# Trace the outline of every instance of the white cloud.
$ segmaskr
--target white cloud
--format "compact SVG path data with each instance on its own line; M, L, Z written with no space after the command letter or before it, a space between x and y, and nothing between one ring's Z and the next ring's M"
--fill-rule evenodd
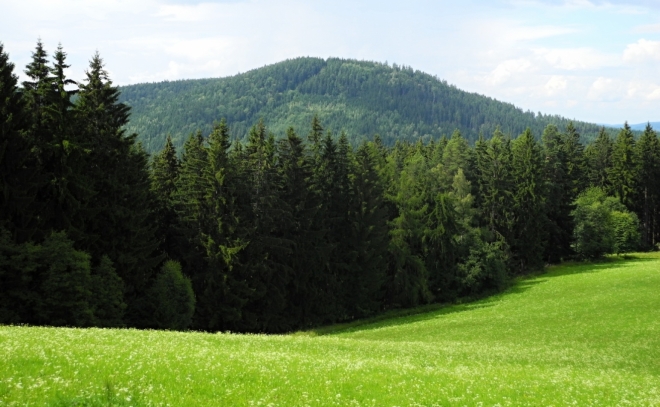
M588 100L600 102L612 102L622 100L626 94L628 90L623 82L612 78L602 77L598 77L592 84L588 92L587 97Z
M199 22L212 20L218 17L218 13L222 10L222 4L204 3L200 4L192 5L178 5L166 4L160 6L156 16L161 18L165 21L172 22Z
M534 50L534 53L555 68L563 70L585 70L596 69L608 66L612 66L618 64L618 58L613 55L608 55L591 48L583 47L585 48L564 48L556 49L538 48Z
M493 85L499 85L509 80L514 75L527 72L533 69L533 65L528 59L520 58L521 59L508 60L501 63L488 75L487 80Z
M629 62L639 62L651 60L660 60L660 41L650 41L645 39L641 39L636 42L627 46L623 54L624 61Z
M224 37L205 38L186 40L174 40L163 48L168 54L193 60L204 60L213 59L219 57L226 57L233 54L234 52L238 52L241 47L248 45L245 39L226 36Z
M547 82L544 87L548 95L552 96L562 92L567 89L568 83L567 79L563 76L554 75Z

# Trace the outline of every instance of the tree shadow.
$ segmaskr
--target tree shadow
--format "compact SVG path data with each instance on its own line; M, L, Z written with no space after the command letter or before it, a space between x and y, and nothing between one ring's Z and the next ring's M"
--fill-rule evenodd
M494 300L490 298L486 298L472 303L454 304L433 304L417 308L400 311L408 311L404 316L399 310L376 317L353 321L347 323L318 328L307 332L310 336L329 336L354 332L369 331L389 327L405 325L434 319L442 317L446 315L486 308L494 306Z
M635 264L656 261L659 259L647 257L642 257L631 255L625 255L627 256L611 257L588 262L570 262L549 267L543 276L550 278L576 274L596 273L615 268L628 267L633 267Z
M452 314L491 307L504 296L521 294L533 288L554 278L568 275L592 273L599 273L610 269L624 267L632 267L636 264L659 260L657 258L641 257L629 255L618 257L612 257L590 262L569 262L548 267L538 274L523 276L516 280L510 287L503 291L478 298L463 298L457 303L432 304L411 309L395 310L373 317L319 328L299 334L314 336L322 336L342 334L352 332L369 331L389 327L405 325L438 318Z

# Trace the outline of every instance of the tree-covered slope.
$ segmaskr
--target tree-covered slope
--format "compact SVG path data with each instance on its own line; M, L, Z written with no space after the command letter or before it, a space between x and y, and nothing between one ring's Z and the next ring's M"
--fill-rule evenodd
M482 133L488 138L498 125L505 134L518 135L529 127L538 138L546 125L552 122L562 129L569 121L558 116L541 115L477 94L465 92L433 76L409 68L371 62L339 59L297 58L225 78L190 80L132 85L121 88L123 101L132 107L132 115L127 131L138 133L146 149L151 152L162 149L167 134L172 134L175 146L181 146L188 135L200 128L207 135L214 121L226 118L235 137L244 138L250 127L260 119L278 136L283 135L287 127L293 126L302 133L306 131L314 115L318 115L325 127L336 133L345 131L349 139L355 142L378 133L387 145L399 140L435 139L459 129L472 142ZM579 122L575 125L586 141L594 138L598 130L597 125Z

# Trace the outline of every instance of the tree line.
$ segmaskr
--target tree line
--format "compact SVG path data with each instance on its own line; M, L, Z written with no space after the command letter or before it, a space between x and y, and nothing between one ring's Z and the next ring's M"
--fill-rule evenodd
M430 141L401 141L387 147L379 135L354 147L344 133L334 137L316 116L302 136L292 127L278 140L262 121L251 127L245 142L232 138L228 121L216 122L210 132L194 131L178 152L170 136L163 149L150 158L126 128L130 108L119 101L119 91L110 80L98 53L92 59L84 81L78 85L66 77L66 55L60 46L50 60L40 41L25 72L28 79L20 86L7 55L0 44L0 323L154 328L254 332L283 332L366 317L388 310L486 295L504 289L512 278L563 260L655 248L660 237L660 143L650 125L638 140L627 125L612 139L603 128L594 142L585 147L572 123L561 129L548 124L538 141L529 129L513 139L496 129L488 140L481 136L473 145L459 132Z

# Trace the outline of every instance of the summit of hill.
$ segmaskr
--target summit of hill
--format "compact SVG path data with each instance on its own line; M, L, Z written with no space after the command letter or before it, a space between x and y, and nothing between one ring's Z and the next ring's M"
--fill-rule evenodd
M514 137L529 127L537 138L549 123L564 129L570 120L561 116L536 113L479 94L466 92L432 75L404 66L336 58L327 59L304 57L281 62L229 77L171 81L130 85L121 88L121 101L132 107L132 114L127 130L138 134L148 152L160 151L168 134L172 136L175 145L180 147L190 134L199 130L208 135L215 121L226 118L234 138L244 139L251 127L261 119L276 136L283 136L290 125L302 136L308 132L312 118L317 115L325 128L337 135L343 131L354 144L379 134L385 144L391 145L398 141L428 141L450 135L457 129L472 143L481 135L488 139L497 128ZM595 124L573 121L585 142L595 138L600 126Z

